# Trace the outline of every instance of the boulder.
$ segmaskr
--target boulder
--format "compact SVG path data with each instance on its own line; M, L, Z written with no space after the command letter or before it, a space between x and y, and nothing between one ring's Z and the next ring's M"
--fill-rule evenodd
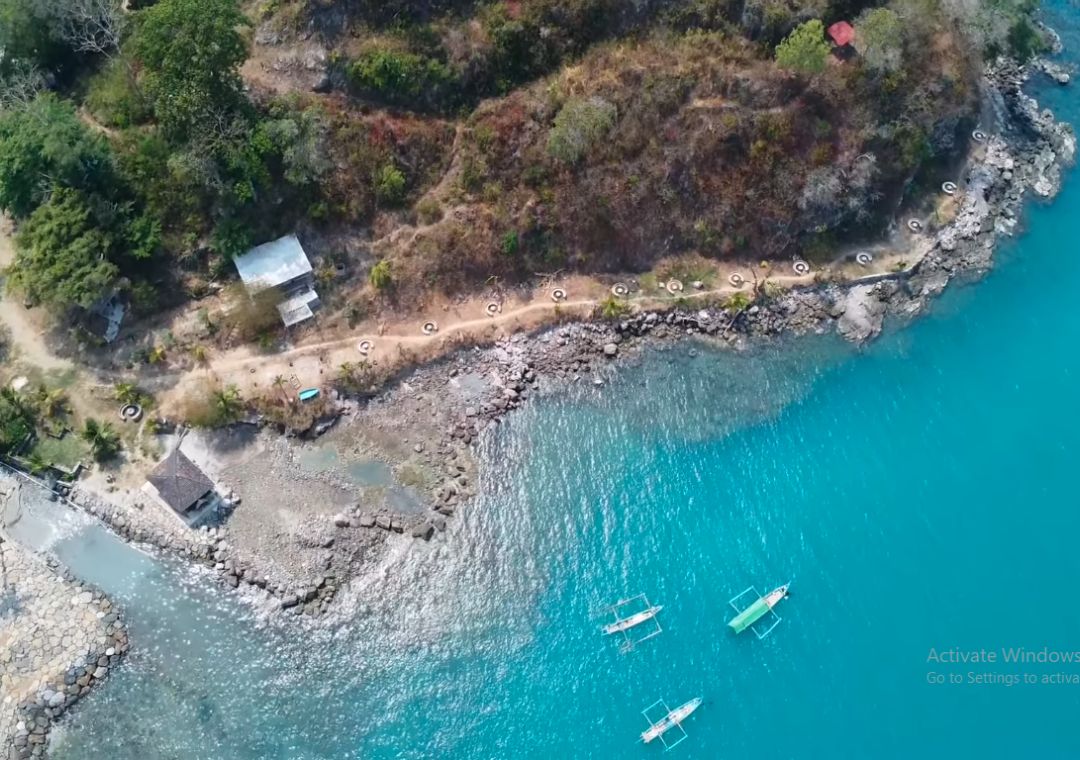
M837 331L846 339L855 343L862 343L877 335L881 331L885 313L885 304L877 296L876 285L859 285L850 289L842 302L844 310L837 323Z
M413 538L421 538L426 541L430 540L434 532L434 526L430 523L425 523L413 529L412 534Z

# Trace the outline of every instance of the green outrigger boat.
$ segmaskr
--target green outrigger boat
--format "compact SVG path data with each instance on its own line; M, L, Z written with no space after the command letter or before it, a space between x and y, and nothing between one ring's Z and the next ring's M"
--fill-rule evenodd
M772 624L762 633L754 629L759 638L764 638L781 622L781 618L774 612L774 607L787 596L790 582L775 589L764 595L760 595L754 587L749 587L728 602L737 613L727 624L737 635L748 628L752 628L758 621L771 614L773 620ZM750 605L743 608L742 604L745 598L754 598Z

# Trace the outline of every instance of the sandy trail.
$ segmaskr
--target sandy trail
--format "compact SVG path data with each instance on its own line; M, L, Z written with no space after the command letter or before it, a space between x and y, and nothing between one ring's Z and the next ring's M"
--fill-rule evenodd
M388 367L434 356L457 345L468 343L489 343L501 336L525 329L534 329L566 317L585 318L610 294L608 288L594 281L587 286L582 278L575 278L575 283L566 290L590 290L593 297L554 302L547 289L542 289L528 301L504 310L494 316L485 315L483 309L486 302L476 299L461 306L451 318L439 321L439 330L433 334L374 333L359 329L345 337L299 345L275 354L261 354L249 347L239 348L210 357L204 370L182 377L165 401L180 402L193 385L204 384L208 380L249 390L269 387L278 375L304 387L319 385L328 372L334 375L345 362L356 363L366 359ZM740 289L729 286L681 293L677 296L637 295L624 300L631 307L645 308L671 306L677 298L683 301L698 301L752 291L753 273L745 267L741 271L747 283ZM813 284L814 277L813 273L804 276L772 274L767 280L785 288ZM362 340L369 340L373 344L365 358L357 348ZM408 322L418 327L422 320ZM400 330L408 323L394 325Z
M19 300L4 292L0 292L0 321L7 329L13 360L33 365L45 371L72 369L74 365L69 361L53 354L47 347L43 330L32 320L32 312L25 308ZM0 222L0 270L9 266L14 258L14 246L9 222L4 220Z

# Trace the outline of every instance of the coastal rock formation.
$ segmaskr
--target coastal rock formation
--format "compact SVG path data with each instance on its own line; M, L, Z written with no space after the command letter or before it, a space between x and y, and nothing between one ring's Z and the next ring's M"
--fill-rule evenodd
M837 324L837 330L844 337L852 342L861 343L879 334L884 320L886 305L878 296L879 285L859 285L848 290L841 305L842 313Z

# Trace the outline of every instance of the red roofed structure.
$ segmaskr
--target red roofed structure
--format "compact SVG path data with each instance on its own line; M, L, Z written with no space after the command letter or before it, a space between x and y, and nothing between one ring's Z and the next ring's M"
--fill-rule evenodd
M839 21L828 27L827 33L837 46L843 47L849 44L854 40L855 34L854 28L846 21Z

